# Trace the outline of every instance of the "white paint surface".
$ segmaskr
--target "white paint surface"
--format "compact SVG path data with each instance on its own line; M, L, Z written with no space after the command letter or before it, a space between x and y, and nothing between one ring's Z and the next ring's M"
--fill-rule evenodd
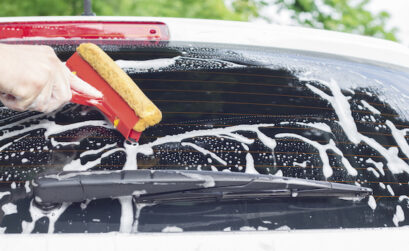
M193 250L202 251L206 250L219 251L234 250L241 251L286 251L290 250L315 251L327 250L330 246L332 251L359 250L379 250L402 251L402 240L406 239L409 234L409 228L403 227L399 228L353 229L332 230L328 229L322 230L258 231L236 231L165 233L154 233L120 234L116 233L104 234L68 234L48 235L44 234L26 235L1 235L0 240L3 251L27 251L28 247L32 251L50 251L54 250L65 251L79 250L96 251L122 251L137 248L148 250L161 251L165 246L167 251ZM343 240L342 245L333 245L339 241ZM382 240L386 239L389 241L364 241L367 240Z
M400 44L380 39L344 33L322 30L297 27L265 24L227 21L174 18L140 17L92 17L77 16L75 17L12 17L0 18L0 22L44 21L67 20L124 21L161 21L166 23L169 28L171 41L228 43L232 44L261 46L319 52L376 61L409 68L409 49Z

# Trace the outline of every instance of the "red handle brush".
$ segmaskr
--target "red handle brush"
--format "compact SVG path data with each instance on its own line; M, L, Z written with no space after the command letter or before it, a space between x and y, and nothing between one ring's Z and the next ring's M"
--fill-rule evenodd
M161 113L151 101L139 89L134 89L131 83L132 88L120 86L122 88L129 88L127 95L140 92L135 94L131 102L136 100L136 104L142 107L149 107L147 119L140 121L140 117L136 108L132 109L129 104L129 97L126 102L111 85L98 73L98 67L92 67L77 51L66 62L67 67L80 78L91 85L102 93L104 97L97 99L72 89L72 102L83 105L93 106L99 109L122 135L127 139L138 141L142 132L135 131L134 127L141 128L136 126L139 121L143 131L148 126L160 121L161 117ZM118 76L127 81L133 81L101 50L96 46L91 44L93 49L98 48L97 54L104 53L104 58L97 58L97 61L107 61L107 56L111 62L110 65L115 74L123 74ZM153 121L149 116L155 116ZM138 111L143 115L145 111ZM152 115L152 110L157 114ZM112 76L112 72L108 73ZM158 121L158 113L160 117ZM107 69L102 70L106 72Z

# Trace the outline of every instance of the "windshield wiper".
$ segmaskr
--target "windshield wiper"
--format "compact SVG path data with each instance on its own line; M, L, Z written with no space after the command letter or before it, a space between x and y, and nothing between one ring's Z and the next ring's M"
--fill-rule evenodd
M319 181L291 178L269 175L262 175L241 173L202 171L168 170L134 170L132 171L103 171L81 172L65 172L54 175L47 175L36 179L33 183L33 190L36 203L44 206L67 202L78 202L90 199L112 198L133 195L136 202L150 203L173 202L171 201L239 200L260 199L280 197L339 197L362 198L372 194L372 189L358 186Z

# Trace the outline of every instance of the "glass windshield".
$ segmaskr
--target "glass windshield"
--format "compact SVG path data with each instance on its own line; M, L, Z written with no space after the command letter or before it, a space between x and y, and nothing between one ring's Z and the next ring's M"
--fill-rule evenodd
M407 87L409 72L400 69L342 58L273 49L207 44L164 43L155 45L133 44L102 45L103 49L129 74L144 92L162 111L163 119L161 123L144 131L138 144L128 143L104 118L97 110L91 107L69 104L54 113L15 112L1 107L0 127L1 205L0 227L7 233L54 232L150 232L171 231L299 229L400 226L407 225L408 166L409 148L406 133L409 129L409 95ZM41 174L66 171L121 170L124 169L180 169L268 174L349 184L373 188L374 195L359 201L352 201L345 198L317 199L293 198L253 201L191 203L135 204L132 197L110 198L69 204L47 211L37 208L27 194L31 191L29 181ZM66 60L75 50L75 46L55 45L55 50L62 60Z

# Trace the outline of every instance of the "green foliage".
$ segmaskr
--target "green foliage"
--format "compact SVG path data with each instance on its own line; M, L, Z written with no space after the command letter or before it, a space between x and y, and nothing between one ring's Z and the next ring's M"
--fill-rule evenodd
M292 10L292 18L296 20L300 23L312 27L321 28L352 33L361 34L383 38L396 41L396 28L388 29L386 27L386 23L390 17L387 12L382 12L374 14L367 10L366 8L370 0L296 0L272 0L270 1L280 5L281 9Z
M0 16L47 16L52 15L56 16L63 15L77 15L82 13L83 5L82 0L0 0Z
M386 23L389 18L389 14L385 12L373 14L366 9L369 0L93 0L93 10L99 15L128 16L155 16L234 20L245 21L257 18L268 20L268 17L260 14L262 9L273 4L279 6L279 10L289 10L292 14L292 18L302 25L313 27L360 34L395 40L396 29L386 29ZM80 15L83 10L83 0L0 0L0 16L46 16L51 15L58 16Z
M236 12L228 9L222 0L207 0L203 1L191 0L114 0L94 0L94 11L99 15L117 15L140 16L152 16L175 17L200 18L211 19L243 20L248 20L249 17L243 12Z

